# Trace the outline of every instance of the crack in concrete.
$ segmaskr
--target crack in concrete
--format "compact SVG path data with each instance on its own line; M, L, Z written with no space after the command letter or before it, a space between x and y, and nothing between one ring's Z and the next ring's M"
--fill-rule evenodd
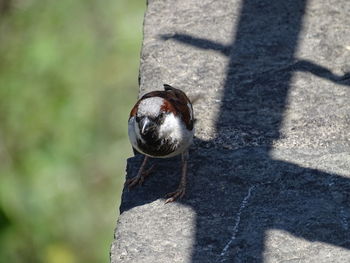
M222 262L225 260L224 256L225 256L229 248L235 239L237 234L241 219L241 214L246 207L251 196L252 191L259 185L253 185L248 189L248 193L247 194L244 198L241 203L238 211L235 217L235 223L233 228L231 237L229 241L228 241L223 249L220 254L217 261L215 262Z
M348 218L345 210L343 205L340 205L339 208L339 216L341 225L343 229L347 231L349 228ZM330 192L331 196L333 196L333 198L332 198L335 203L339 203L340 202L339 200L337 201L334 197L333 193L337 193L337 190L335 189L333 189L335 184L335 179L336 178L332 177L330 183L328 184L328 188Z
M344 230L348 230L349 229L349 225L348 223L346 214L344 210L344 207L340 207L340 211L341 223Z

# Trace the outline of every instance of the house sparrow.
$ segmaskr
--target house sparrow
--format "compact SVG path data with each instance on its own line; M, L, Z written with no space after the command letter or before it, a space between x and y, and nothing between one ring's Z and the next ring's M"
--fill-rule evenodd
M130 188L138 184L142 184L145 178L153 167L145 171L145 167L149 157L162 158L172 157L181 154L182 156L182 174L179 186L176 191L167 194L168 198L165 203L171 202L184 196L186 187L186 180L188 153L188 148L192 143L194 132L194 121L192 104L184 92L164 83L164 90L150 92L142 96L137 102L131 111L128 123L128 131L129 139L134 149L145 155L145 156L137 175L133 178L126 181L126 185Z

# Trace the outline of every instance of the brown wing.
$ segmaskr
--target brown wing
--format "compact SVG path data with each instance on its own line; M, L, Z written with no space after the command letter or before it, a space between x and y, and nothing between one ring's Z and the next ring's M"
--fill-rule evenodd
M191 101L188 98L184 92L171 86L167 84L164 84L164 88L166 93L166 95L165 99L169 101L171 104L176 110L176 112L180 112L181 113L181 117L185 123L187 128L190 130L194 129L193 128L193 110Z
M140 100L138 101L137 102L132 109L129 116L129 121L130 119L131 118L133 117L136 116L138 108L138 106L140 102Z

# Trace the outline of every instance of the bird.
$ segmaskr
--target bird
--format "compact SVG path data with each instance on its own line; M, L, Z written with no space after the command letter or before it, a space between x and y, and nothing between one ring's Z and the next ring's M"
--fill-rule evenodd
M145 94L135 104L130 113L128 123L128 134L132 147L138 152L145 156L136 176L130 179L125 182L126 186L130 189L138 184L142 185L145 179L154 167L152 166L146 170L145 168L149 158L169 158L181 154L182 168L181 179L178 188L173 192L167 194L165 203L169 203L182 198L186 193L187 169L189 154L188 149L192 143L194 134L194 120L193 107L190 100L184 92L167 84L164 84L164 90L155 90Z

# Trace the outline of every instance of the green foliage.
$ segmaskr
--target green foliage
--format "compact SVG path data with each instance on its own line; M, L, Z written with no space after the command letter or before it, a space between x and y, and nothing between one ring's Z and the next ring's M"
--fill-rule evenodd
M120 193L124 179L125 159L131 155L131 150L127 137L127 120L129 111L136 97L139 57L142 34L142 23L145 3L137 0L108 0L102 1L84 0L11 1L10 9L0 14L0 202L0 262L43 262L47 263L108 262L108 255L118 212Z

